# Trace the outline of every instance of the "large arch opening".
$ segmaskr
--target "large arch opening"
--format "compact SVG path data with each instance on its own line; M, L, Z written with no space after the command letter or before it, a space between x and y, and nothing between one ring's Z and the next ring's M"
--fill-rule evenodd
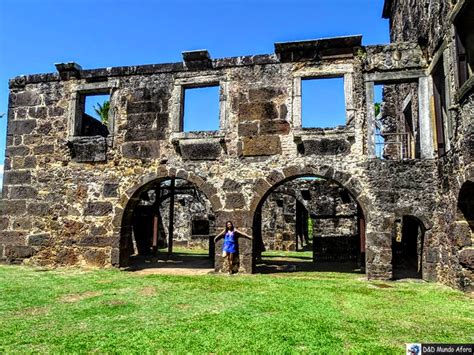
M466 181L461 187L458 197L456 222L454 226L453 233L455 237L456 243L459 249L458 255L463 274L461 286L467 291L474 291L474 257L473 259L474 252L473 248L474 244L474 182L470 181Z
M468 181L462 185L458 195L457 216L457 222L466 224L463 233L466 237L466 239L469 239L468 244L474 236L474 182Z
M254 249L253 260L253 272L262 273L304 271L320 270L335 271L363 272L365 265L365 221L362 209L349 190L334 181L314 175L304 175L290 178L276 184L262 197L255 211L253 223Z
M422 279L422 266L425 228L421 222L416 217L410 216L403 216L401 223L398 223L396 232L392 241L392 275L393 279L416 278Z
M153 180L136 190L125 209L122 221L120 245L120 266L128 267L132 270L147 268L176 268L213 269L214 263L214 256L215 216L210 202L206 195L191 182L184 179L172 177Z

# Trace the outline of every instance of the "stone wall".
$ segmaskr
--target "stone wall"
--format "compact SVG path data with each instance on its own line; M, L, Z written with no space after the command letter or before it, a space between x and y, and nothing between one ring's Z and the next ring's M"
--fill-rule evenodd
M262 205L262 239L266 250L292 250L300 249L312 250L314 238L327 238L329 244L334 238L345 239L358 235L357 222L357 203L353 200L348 191L333 182L316 178L306 177L290 181L276 188L268 197ZM325 241L320 241L319 246L315 251L318 255L323 253L322 249L328 249L323 245ZM325 252L326 259L337 259L336 255L329 255L333 251ZM313 219L312 230L308 231L308 219ZM307 237L311 232L312 240Z
M3 195L5 201L0 214L0 257L9 262L22 261L47 265L126 265L131 252L132 218L140 199L140 193L153 184L174 177L189 180L206 197L214 214L217 229L230 219L242 231L251 235L258 208L276 185L302 175L319 176L337 183L348 190L364 211L366 226L367 277L372 278L391 278L391 242L397 218L408 213L418 217L433 236L447 226L437 218L445 214L439 208L438 165L433 160L383 161L371 158L368 149L368 130L364 75L381 71L394 73L425 69L426 63L417 45L362 47L360 36L350 37L276 44L276 54L216 59L210 59L207 52L184 52L182 63L164 64L85 70L74 64L57 65L59 73L33 75L15 78L10 81L7 145ZM344 76L347 124L343 127L324 129L301 129L301 78ZM183 92L185 87L220 85L220 130L212 132L182 132ZM98 92L111 94L111 104L107 136L77 136L79 99L84 95ZM429 259L426 264L439 272L428 273L427 278L453 284L459 282L459 263L444 244L429 241L428 248L439 257ZM253 272L253 242L244 238L240 242L240 272ZM407 60L389 61L395 50ZM216 270L222 270L222 258L216 258ZM220 239L215 247L218 254L222 245Z
M474 180L473 152L474 108L474 97L472 76L465 84L459 82L459 65L457 61L458 45L455 40L456 29L472 33L472 27L468 29L457 28L457 18L465 12L472 11L472 2L463 0L453 1L414 1L386 0L384 16L390 19L391 41L411 41L420 44L429 67L429 72L434 75L436 67L443 67L445 76L444 80L447 110L444 125L446 145L446 152L435 161L438 177L432 184L438 189L439 197L437 204L437 210L433 211L433 227L429 233L429 249L425 255L426 263L429 263L429 278L440 280L453 286L473 290L473 282L474 228L469 225L469 216L472 212L461 213L459 206L461 198L474 199L473 191L466 187ZM440 263L446 267L439 267Z

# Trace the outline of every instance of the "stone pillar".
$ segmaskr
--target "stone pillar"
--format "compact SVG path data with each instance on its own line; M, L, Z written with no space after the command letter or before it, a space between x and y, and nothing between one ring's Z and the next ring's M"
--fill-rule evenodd
M430 111L430 99L432 90L431 89L432 85L430 77L420 77L419 80L418 91L419 89L418 97L419 95L419 113L420 145L420 157L423 159L434 159L433 134L433 128L431 116Z
M376 218L369 218L367 225L366 238L366 273L368 279L392 279L392 251L391 247L392 239L392 230L394 225L395 219L381 216L377 216Z
M233 222L235 227L240 231L249 235L252 236L252 229L253 215L247 211L240 210L231 212L223 211L217 211L216 216L216 234L220 233L225 227L225 223L229 220ZM239 273L252 273L253 261L253 240L239 236L238 241L239 254L238 252L239 264ZM224 258L222 257L223 237L215 243L215 263L214 267L216 272L225 272L227 271Z

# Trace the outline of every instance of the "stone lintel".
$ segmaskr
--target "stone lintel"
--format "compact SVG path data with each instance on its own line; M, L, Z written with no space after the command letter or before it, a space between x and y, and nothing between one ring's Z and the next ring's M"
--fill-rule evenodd
M223 150L223 146L222 141L219 137L215 138L209 137L210 138L188 139L178 140L179 151L183 159L188 160L217 160L220 156Z
M317 60L323 57L338 56L353 56L355 49L361 47L362 43L362 35L355 35L353 36L348 36L299 41L285 42L278 42L274 44L275 48L275 52L280 58L281 62L313 60Z
M411 70L407 71L398 71L392 72L374 73L370 73L365 75L365 81L368 82L384 83L385 84L396 83L401 81L406 82L412 81L416 81L420 78L426 76L424 70Z
M56 68L59 73L61 81L62 80L68 80L72 78L79 79L82 68L80 65L74 62L70 62L66 63L55 63Z
M208 51L204 49L200 50L186 51L182 51L183 61L185 65L188 69L193 69L210 68L212 65L211 57Z
M320 138L312 137L304 137L299 144L298 147L299 152L305 156L310 155L331 155L348 154L350 153L351 145L349 141L343 137L318 137Z

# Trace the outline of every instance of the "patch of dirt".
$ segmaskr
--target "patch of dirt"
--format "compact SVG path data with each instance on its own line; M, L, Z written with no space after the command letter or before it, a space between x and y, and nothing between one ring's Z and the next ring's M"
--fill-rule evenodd
M169 267L163 268L158 267L156 268L150 268L134 271L133 273L137 275L151 275L155 274L164 275L189 276L200 275L204 275L214 273L214 269L204 269L182 268L173 268Z
M150 297L156 295L156 291L154 287L149 286L145 287L138 293L143 296Z
M14 313L20 316L22 315L35 316L40 315L44 315L49 313L49 308L45 307L28 307Z
M384 289L385 288L393 288L393 286L383 283L372 283L371 285L375 286L375 287Z
M66 303L72 303L91 298L99 296L103 294L102 292L94 291L89 291L91 292L87 292L80 294L71 294L61 297L60 301Z
M98 284L109 284L113 282L110 280L99 280L95 282Z

